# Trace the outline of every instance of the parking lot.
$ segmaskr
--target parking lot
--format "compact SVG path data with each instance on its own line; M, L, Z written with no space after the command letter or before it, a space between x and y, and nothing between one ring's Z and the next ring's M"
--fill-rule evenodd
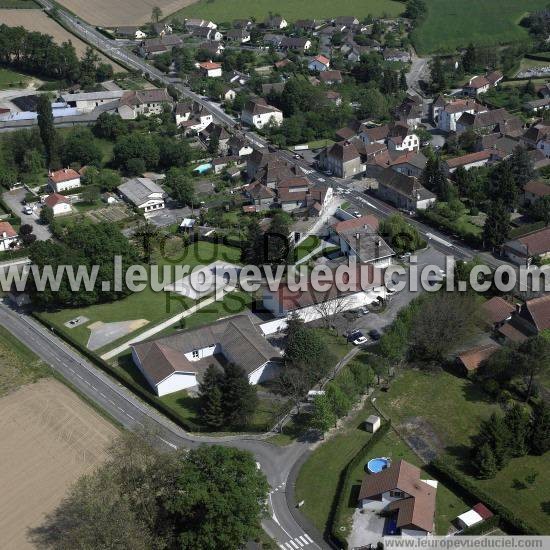
M21 218L21 223L31 225L38 240L48 240L51 236L48 226L39 223L38 218L40 210L35 207L33 214L25 214L23 211L23 206L22 202L26 194L26 190L24 187L3 193L2 197L7 205L15 214Z

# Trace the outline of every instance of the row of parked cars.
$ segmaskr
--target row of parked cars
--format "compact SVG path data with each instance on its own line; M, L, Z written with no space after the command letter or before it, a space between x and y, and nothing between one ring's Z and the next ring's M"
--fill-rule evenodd
M381 335L379 331L375 329L371 329L368 333L368 337L364 335L362 331L358 330L354 330L347 335L348 342L352 342L354 345L359 346L366 344L369 340L376 341L380 339Z

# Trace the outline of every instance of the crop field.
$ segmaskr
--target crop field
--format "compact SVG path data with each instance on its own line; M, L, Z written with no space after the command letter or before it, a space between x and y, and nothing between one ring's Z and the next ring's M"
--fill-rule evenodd
M90 24L107 27L114 27L124 25L140 25L151 21L152 8L157 5L161 10L165 17L187 6L197 0L156 0L153 2L146 0L118 0L115 2L111 0L59 0L60 4Z
M306 0L298 1L284 0L275 3L271 0L202 0L195 3L188 2L189 5L177 13L177 17L200 17L213 20L218 23L223 22L228 22L234 19L253 17L260 21L264 20L270 12L280 13L283 17L289 21L314 17L318 19L323 19L347 15L352 15L360 19L368 15L379 16L396 16L404 12L404 4L393 0L341 0L337 2L330 0ZM170 12L165 11L165 16Z
M53 19L47 16L42 10L36 9L0 9L0 22L10 26L22 26L29 31L39 32L50 35L54 38L55 42L60 44L63 42L71 41L79 57L83 56L88 46L86 43L66 30ZM103 62L111 63L115 71L125 71L122 67L116 64L103 55L99 54Z
M453 51L457 48L467 46L470 42L480 46L488 46L525 40L529 37L527 30L519 26L519 22L528 12L543 8L548 4L548 0L463 0L459 2L452 0L427 0L428 14L425 20L417 30L413 32L413 41L417 50L421 54Z

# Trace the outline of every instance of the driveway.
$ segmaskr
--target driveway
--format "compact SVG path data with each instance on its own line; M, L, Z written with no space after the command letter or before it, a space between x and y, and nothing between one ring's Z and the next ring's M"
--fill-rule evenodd
M383 536L385 520L384 518L371 511L357 509L354 513L351 533L348 538L349 548L352 549L365 547L370 544L376 546L377 542L381 541Z
M188 207L182 208L178 208L169 204L167 207L147 216L147 220L158 227L165 227L176 223L180 224L184 217L189 217L191 214L191 209ZM198 209L196 209L194 213L198 213Z
M33 226L33 231L37 238L37 240L47 240L51 238L51 233L47 225L43 225L38 221L39 209L35 209L34 213L30 215L24 214L22 202L26 194L26 189L24 188L14 190L5 192L2 197L7 205L15 214L21 218L21 223Z

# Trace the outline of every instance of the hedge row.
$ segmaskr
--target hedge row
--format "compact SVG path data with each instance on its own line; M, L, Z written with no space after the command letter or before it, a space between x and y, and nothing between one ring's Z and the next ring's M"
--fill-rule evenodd
M66 333L51 326L49 322L38 312L32 312L33 317L46 327L71 345L95 365L136 394L144 401L155 408L160 412L178 425L188 431L197 432L201 431L202 427L198 425L191 420L184 418L167 406L157 397L152 394L140 385L132 380L123 376L117 369L99 357Z
M430 463L430 466L435 472L445 483L448 487L465 496L472 501L478 501L483 503L491 509L493 513L499 516L499 524L503 527L505 531L511 534L528 535L533 536L541 534L536 529L520 518L511 510L505 506L481 489L473 482L455 468L440 459L437 459Z
M448 232L455 233L468 244L475 246L479 246L481 243L480 237L472 233L466 232L462 230L452 221L431 210L423 211L421 210L416 213L423 221L425 221L432 226L444 230Z
M343 513L347 506L352 485L351 477L353 472L360 463L367 459L370 449L382 439L387 433L391 427L391 421L387 421L382 424L379 429L361 449L356 454L341 473L340 476L337 489L337 499L333 507L329 521L329 535L333 542L337 544L341 549L348 550L348 541L344 538L339 530Z
M525 54L524 56L525 58L539 61L548 62L550 66L550 54L546 53L547 54L542 54L532 53L530 54Z

